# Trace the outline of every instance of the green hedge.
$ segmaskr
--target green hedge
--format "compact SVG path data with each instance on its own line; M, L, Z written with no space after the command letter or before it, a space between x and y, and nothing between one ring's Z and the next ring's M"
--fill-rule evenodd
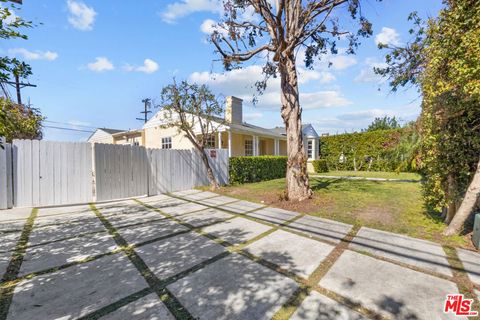
M385 171L415 171L414 158L415 131L411 128L400 128L402 129L382 130L368 132L352 133L321 137L320 155L327 163L328 169L333 170Z
M321 159L317 160L311 161L314 168L315 173L322 173L329 172L329 169L328 164L326 159Z
M229 163L230 184L256 182L280 178L285 177L286 173L287 160L287 156L260 156L252 157L243 156L239 157L231 157Z

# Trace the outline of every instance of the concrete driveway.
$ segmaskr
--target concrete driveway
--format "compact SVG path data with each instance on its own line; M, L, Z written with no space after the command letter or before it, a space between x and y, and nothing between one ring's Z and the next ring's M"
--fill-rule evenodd
M446 250L435 243L304 215L198 190L189 190L172 194L102 204L35 209L16 209L0 213L0 274L4 274L0 287L0 319L216 319L352 319L375 318L411 319L458 319L451 313L443 313L446 294L461 293L472 299L480 288L480 253L462 250Z

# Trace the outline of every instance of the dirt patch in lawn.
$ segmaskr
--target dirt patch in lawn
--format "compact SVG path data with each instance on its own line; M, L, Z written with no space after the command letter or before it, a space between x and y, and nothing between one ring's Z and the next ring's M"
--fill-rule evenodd
M395 223L395 218L394 213L382 207L371 206L354 211L353 215L363 222L369 223L373 223L387 225L391 225Z

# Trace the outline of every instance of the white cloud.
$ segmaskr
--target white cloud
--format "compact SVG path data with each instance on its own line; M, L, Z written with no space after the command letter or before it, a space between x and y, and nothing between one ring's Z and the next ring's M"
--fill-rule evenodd
M306 69L299 67L298 70L298 75L299 83L302 84L307 83L313 80L318 80L318 82L322 84L331 82L331 81L335 80L335 76L330 72L324 71L318 71Z
M262 71L262 67L257 65L253 65L223 73L195 72L190 75L189 81L208 85L215 92L226 96L233 95L243 99L245 104L249 104L255 93L255 82L263 79ZM330 90L311 92L304 92L300 89L300 102L303 109L315 109L345 106L351 104L349 100L342 96L341 92L334 90ZM281 104L280 83L278 76L276 79L270 79L266 90L263 95L259 96L257 107L265 109L279 109ZM304 78L300 77L302 85L308 82L317 81L321 82L322 78L331 79L331 75L315 74L310 70L304 70L301 72L307 72Z
M340 54L332 55L327 57L327 61L331 63L331 67L336 70L343 70L348 68L356 64L357 64L357 62L356 58L350 55L342 54L338 53Z
M393 45L397 46L401 44L400 39L400 37L398 33L395 29L386 27L383 27L380 33L376 35L374 40L376 45L382 44L387 45Z
M200 30L204 33L208 35L212 34L216 29L216 23L214 20L210 19L207 19L203 21L200 27Z
M160 14L163 21L169 23L174 23L178 19L186 16L196 12L205 12L220 13L222 10L222 2L218 0L184 0L167 5L166 10Z
M353 112L345 113L338 116L337 117L338 119L347 121L368 120L372 120L377 117L382 117L391 115L394 113L390 110L376 109L366 109L368 110L364 110Z
M100 72L109 71L114 69L114 67L113 63L108 60L108 58L104 57L97 57L94 62L88 64L87 67L92 71L96 72Z
M352 66L357 64L357 60L354 56L346 54L346 49L340 48L337 54L328 53L320 55L314 58L313 66L314 70L325 70L323 71L332 70L344 70ZM297 66L305 66L305 49L300 49L296 57Z
M126 65L124 66L124 70L130 72L136 71L137 72L141 72L149 74L156 72L159 68L159 67L158 63L151 59L146 59L144 60L144 64L141 66L136 66Z
M75 28L82 31L89 31L93 29L94 20L97 13L92 7L88 7L85 3L79 1L71 0L67 0L67 4L69 13L68 22Z
M243 115L244 120L248 122L252 122L261 119L263 116L263 114L259 112L255 112L251 113L247 113Z
M387 64L383 62L378 62L373 59L369 59L367 58L365 62L365 67L361 69L360 73L354 78L354 81L360 83L370 83L368 82L382 83L386 81L386 79L379 75L374 72L374 68L383 68L387 67Z
M14 56L20 56L24 58L22 59L29 60L43 60L52 61L57 59L58 57L58 53L50 51L30 51L24 48L14 48L8 50L8 54Z

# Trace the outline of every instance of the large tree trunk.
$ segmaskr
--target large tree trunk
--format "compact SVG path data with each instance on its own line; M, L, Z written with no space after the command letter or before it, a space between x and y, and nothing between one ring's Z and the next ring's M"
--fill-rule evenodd
M299 98L297 73L295 65L295 59L292 53L292 55L279 61L279 69L281 77L281 90L282 88L281 99L282 105L281 114L286 127L287 143L287 153L288 159L286 177L286 197L290 200L302 201L312 196L312 191L309 186L309 179L307 171L307 159L304 148L303 140L301 116L302 110L300 107Z
M456 184L455 179L452 173L450 173L447 177L447 190L446 194L448 203L449 203L446 209L445 216L445 223L448 224L452 221L454 216L455 216L457 209L457 203L455 193L456 188Z
M448 236L452 235L457 234L461 231L466 221L473 210L479 198L480 194L480 159L477 165L477 169L471 182L468 188L464 198L459 208L450 223L448 227L443 233Z
M216 180L212 169L209 162L207 154L206 155L205 150L201 150L203 151L200 151L202 160L206 168L207 172L207 176L210 184L210 188L212 191L216 190L219 186L218 182Z

